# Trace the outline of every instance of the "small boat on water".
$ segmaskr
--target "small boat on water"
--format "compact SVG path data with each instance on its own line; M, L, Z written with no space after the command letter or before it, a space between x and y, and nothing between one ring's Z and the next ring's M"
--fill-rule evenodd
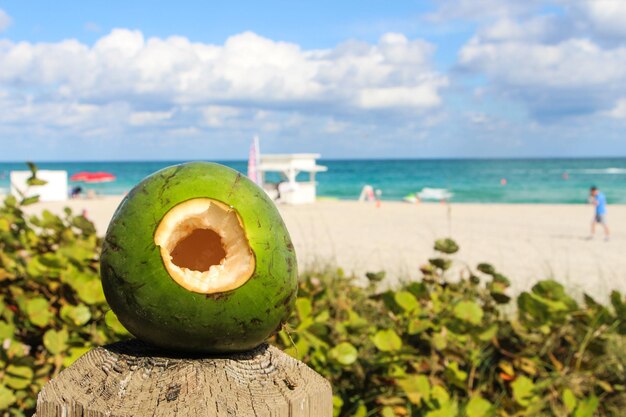
M421 191L414 194L410 194L404 197L404 201L412 203L416 203L422 201L448 201L455 195L446 189L442 188L432 188L424 187Z

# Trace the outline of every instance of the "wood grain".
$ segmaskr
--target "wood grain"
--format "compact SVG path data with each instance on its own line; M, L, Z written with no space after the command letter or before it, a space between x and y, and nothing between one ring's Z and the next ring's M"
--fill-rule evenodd
M233 416L268 417L332 417L332 394L330 383L305 365L274 347L263 345L250 352L213 357L179 357L159 351L138 341L128 341L94 349L83 356L44 387L38 397L36 417L83 417L204 416L229 417Z

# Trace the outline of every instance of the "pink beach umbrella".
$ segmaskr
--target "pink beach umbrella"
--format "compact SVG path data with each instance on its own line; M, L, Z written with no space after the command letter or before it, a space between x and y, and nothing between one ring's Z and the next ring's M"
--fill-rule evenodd
M99 183L112 182L117 178L113 174L105 172L80 172L75 174L70 177L70 181L76 182L95 183Z

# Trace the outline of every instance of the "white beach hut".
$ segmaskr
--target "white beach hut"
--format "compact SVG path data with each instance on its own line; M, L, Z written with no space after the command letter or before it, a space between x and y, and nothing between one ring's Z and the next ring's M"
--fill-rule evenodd
M32 171L11 171L10 176L11 194L20 199L22 194L25 197L39 196L39 201L65 201L68 197L68 176L66 171L56 170L37 170L37 178L47 181L46 185L36 186L29 186L27 182L32 175Z
M259 177L259 181L261 185L273 199L280 203L293 204L303 204L316 202L316 186L315 173L327 171L327 167L316 164L316 160L321 156L318 154L267 154L260 156L260 163L258 167ZM278 183L267 183L265 174L269 172L276 172L280 174L282 181ZM297 181L298 174L303 173L308 173L308 181Z

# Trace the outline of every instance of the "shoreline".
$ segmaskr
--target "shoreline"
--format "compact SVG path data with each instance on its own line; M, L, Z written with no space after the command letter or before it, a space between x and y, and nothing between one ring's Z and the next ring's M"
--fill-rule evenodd
M454 258L472 267L481 262L489 262L512 281L512 294L529 289L536 281L553 277L578 296L585 292L603 301L613 289L626 293L626 211L626 205L608 205L608 223L612 230L611 240L605 243L598 228L595 240L587 240L593 212L593 206L581 204L511 204L452 203L448 205L437 203L413 204L384 200L379 209L373 204L346 200L324 201L306 205L278 207L292 237L301 271L312 267L341 267L347 274L354 273L363 278L365 272L387 271L386 284L393 285L402 280L413 280L420 276L419 267L437 254L432 250L435 239L451 236L462 248ZM104 234L109 221L122 198L107 196L90 200L82 199L51 203L38 203L24 209L31 214L47 209L58 215L66 205L76 214L85 210L88 218L93 221L100 236ZM462 268L457 268L452 274L459 273Z
M518 202L494 201L451 201L447 202L431 201L421 201L418 203L412 203L399 199L384 199L380 200L382 204L389 203L401 203L408 206L417 205L472 205L489 206L494 205L531 206L535 205L544 206L588 206L591 204L584 202ZM67 203L73 201L96 201L104 199L121 199L128 193L118 194L99 194L91 198L83 197L75 199L68 199L64 201L54 202L56 204ZM330 196L318 195L316 203L333 202L350 202L359 203L358 198L345 198ZM609 207L626 207L626 203L609 203ZM0 194L0 197L6 197L6 195Z

